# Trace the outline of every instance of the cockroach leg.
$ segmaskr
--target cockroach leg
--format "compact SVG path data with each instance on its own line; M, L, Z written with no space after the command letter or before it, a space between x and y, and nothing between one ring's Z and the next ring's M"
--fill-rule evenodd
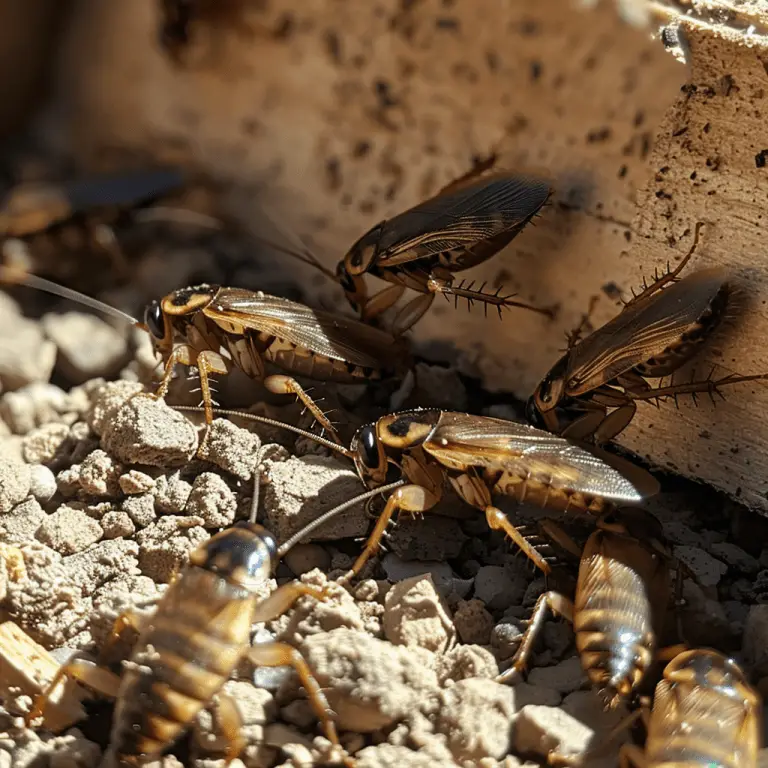
M597 445L610 441L626 428L633 418L636 412L636 403L630 402L613 411L603 419L597 428L594 432L594 441Z
M254 664L267 667L290 666L295 670L307 694L308 699L316 716L321 723L326 736L330 742L341 749L335 724L333 720L333 712L323 692L302 655L294 648L286 643L278 642L256 644L249 651L249 658ZM344 762L350 766L355 764L348 756Z
M563 617L572 624L574 608L573 602L558 592L549 591L539 596L532 613L531 618L514 657L510 668L496 678L496 682L503 683L513 683L521 679L527 665L528 659L533 649L535 641L543 626L548 610Z
M367 322L375 318L396 304L405 292L406 288L404 285L392 285L378 292L362 303L361 315L361 319ZM409 325L403 330L406 330L411 326ZM415 319L418 320L421 314ZM399 335L396 331L395 335Z
M412 327L430 309L435 297L435 293L422 294L409 301L398 313L393 324L392 331L395 336L400 336Z
M132 634L138 636L145 621L144 617L135 611L131 610L127 610L117 617L110 632L105 641L100 651L100 656L101 660L109 658L112 650L117 646L126 641L126 637Z
M320 601L328 600L328 593L326 589L315 587L299 582L292 582L280 586L267 598L259 603L253 611L252 623L259 623L271 621L286 613L300 597L310 596Z
M75 681L107 698L117 698L120 681L119 676L90 660L83 658L74 658L59 668L51 680L46 690L36 697L33 707L25 717L25 721L28 725L38 718L44 717L46 707L57 687L66 679Z
M579 323L573 331L566 333L567 347L566 351L572 349L581 339L584 334L593 331L591 319L598 302L599 297L593 294L590 298L587 310L582 316Z
M306 391L293 377L280 374L276 374L264 378L264 385L271 392L278 394L292 394L297 397L320 425L322 429L326 430L335 442L340 442L338 434L328 418Z
M534 564L538 568L546 575L551 574L551 568L544 558L537 552L508 519L504 513L495 506L489 505L484 510L489 527L493 530L502 530L512 541Z
M227 766L241 754L247 742L242 733L243 722L235 700L230 696L220 692L216 698L215 716L218 728L226 741L227 745L225 749L224 761Z
M685 394L707 393L714 399L715 394L723 397L720 391L720 387L735 384L768 379L768 374L761 374L745 376L731 374L719 379L709 379L681 384L676 384L664 387L651 388L647 391L638 393L628 392L626 396L634 401L673 397Z
M698 222L695 226L693 242L689 250L674 270L669 271L654 281L642 291L625 304L625 309L630 306L660 291L664 286L677 280L680 273L686 265L697 248L701 229L704 222Z
M360 572L369 559L375 555L379 548L382 539L392 517L395 512L407 512L413 515L419 514L429 510L440 500L441 496L439 489L431 490L419 485L405 485L395 490L389 497L383 510L379 516L373 531L369 537L362 552L358 557L350 570L339 579L339 583L346 584Z
M619 751L618 760L619 768L645 768L648 764L648 759L640 746L632 744L623 744Z

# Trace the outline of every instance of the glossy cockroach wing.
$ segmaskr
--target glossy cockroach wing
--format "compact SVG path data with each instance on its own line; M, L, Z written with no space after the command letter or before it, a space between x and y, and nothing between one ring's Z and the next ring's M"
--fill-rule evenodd
M165 370L156 397L166 397L176 364L195 366L200 376L200 384L207 420L212 421L213 403L210 382L210 374L226 374L236 367L252 378L263 381L271 391L281 394L294 393L331 435L336 435L327 417L291 375L298 375L321 381L348 383L369 381L405 372L411 362L404 341L359 321L310 308L302 304L259 292L208 285L195 286L175 291L159 301L152 301L145 309L143 324L123 313L96 300L37 277L8 268L1 268L0 278L9 283L21 283L80 302L139 326L148 332L156 351L164 362ZM269 362L289 375L267 375L265 367Z
M733 298L733 290L722 269L706 269L680 280L678 275L695 250L701 225L697 225L693 246L675 270L663 276L628 303L617 317L581 340L577 339L538 385L528 404L527 415L532 424L564 436L599 443L612 439L628 425L636 412L637 402L697 393L720 394L721 386L767 378L763 375L726 377L651 388L646 379L670 376L694 357L727 317Z
M557 510L597 515L615 503L635 503L658 491L658 484L648 473L604 452L587 450L564 439L525 425L492 418L432 409L420 409L391 414L358 429L349 447L324 443L353 460L361 480L369 490L398 479L407 481L390 495L363 552L346 578L356 575L376 552L392 516L404 512L414 515L428 511L440 501L447 484L465 501L485 513L489 527L505 532L541 570L548 574L550 566L492 501L493 494L500 494ZM218 410L218 413L259 421L267 419L243 412Z

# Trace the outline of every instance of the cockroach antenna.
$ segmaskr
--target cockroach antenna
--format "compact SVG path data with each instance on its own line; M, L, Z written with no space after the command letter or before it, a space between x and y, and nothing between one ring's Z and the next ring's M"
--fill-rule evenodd
M281 421L267 417L243 411L215 408L214 413L215 415L239 418L265 424L287 430L313 441L347 457L354 458L354 453L341 444ZM205 410L200 406L193 406L175 405L171 406L174 410L201 413Z
M0 282L12 285L22 285L32 288L73 301L140 328L145 328L144 324L127 313L101 301L72 289L63 286L22 270L0 264Z
M387 485L381 486L361 494L327 511L311 522L283 543L277 550L278 557L282 558L291 548L308 534L315 530L329 520L333 518L355 505L365 501L377 495L386 493L404 485L408 482L404 477Z

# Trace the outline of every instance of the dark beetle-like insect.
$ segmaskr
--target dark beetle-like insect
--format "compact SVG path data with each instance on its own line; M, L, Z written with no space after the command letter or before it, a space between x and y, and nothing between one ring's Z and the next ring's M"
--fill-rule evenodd
M329 441L322 443L353 460L361 480L370 490L397 479L408 482L390 494L364 549L345 578L352 578L378 550L382 538L393 515L402 512L418 515L434 507L440 501L447 481L464 501L485 513L488 524L492 529L503 530L540 569L548 574L550 566L491 500L494 493L557 510L599 514L614 502L635 503L659 490L657 482L640 468L604 452L587 450L564 439L525 425L494 418L430 409L419 409L390 414L360 428L353 438L349 449ZM218 410L220 414L261 421L266 419L245 412Z
M271 533L254 522L240 523L213 536L190 554L189 562L163 594L153 614L146 618L130 612L119 617L102 656L107 656L110 648L122 642L129 630L139 633L129 660L121 676L88 659L76 658L60 668L27 717L27 723L45 715L46 702L64 678L75 679L106 697L117 698L108 752L123 766L138 766L161 755L186 730L200 710L218 693L218 716L228 743L227 759L235 759L244 745L236 702L219 691L246 655L255 664L268 667L290 665L296 671L328 739L341 750L331 708L302 655L290 645L276 641L249 645L253 623L273 620L288 611L300 597L307 595L323 601L329 596L326 590L296 581L279 586L267 599L258 596L277 566L280 558L309 531L351 506L347 502L325 513L278 547ZM345 757L345 765L355 765L353 759Z
M517 679L524 669L549 610L567 619L574 627L577 648L582 665L590 681L610 708L635 693L655 658L669 658L669 649L657 653L670 593L670 566L673 557L664 542L660 522L649 513L639 508L621 508L602 515L581 553L575 543L549 519L541 525L550 537L573 553L580 554L580 563L574 601L557 591L544 592L537 601L528 627L509 669L497 679L502 683Z
M518 306L552 316L554 310L534 307L500 294L500 289L493 293L484 292L485 283L477 289L463 283L454 286L454 274L483 263L509 244L539 212L551 195L550 185L543 181L506 172L485 173L491 160L447 186L435 196L392 218L379 223L360 238L338 264L335 275L320 264L317 258L308 251L296 252L265 240L274 247L311 264L339 282L352 306L365 321L370 321L395 304L408 288L423 294L404 305L395 318L393 332L399 335L414 325L429 308L437 294L464 299L471 305L475 302L496 307L500 314L503 307ZM366 274L394 284L369 298L364 281Z
M726 317L732 297L732 289L722 269L703 270L683 279L677 277L695 250L701 225L697 224L692 248L675 269L657 280L626 304L618 316L582 340L573 339L568 350L541 381L528 403L527 414L531 423L557 434L599 443L612 439L627 426L636 413L636 402L705 392L713 398L721 386L767 378L765 375L735 376L651 388L646 379L670 376L696 355Z
M183 183L183 175L175 169L159 169L150 171L127 172L119 174L89 177L64 183L22 183L12 188L0 203L0 236L3 240L4 261L15 258L15 250L21 247L34 249L41 247L40 238L49 237L56 241L57 232L71 221L80 227L93 243L106 251L118 264L122 264L122 257L112 227L131 209L148 203L179 188ZM61 249L55 242L50 247Z
M293 393L302 401L321 425L335 437L333 426L319 407L292 376L280 375L265 376L265 363L271 363L286 372L318 380L343 383L363 382L402 372L409 366L409 355L404 342L379 329L353 319L310 308L302 304L260 292L209 285L195 286L174 291L160 301L154 300L146 307L143 323L101 302L32 275L0 267L0 277L10 283L21 283L83 303L141 327L148 332L155 348L166 364L163 378L155 397L166 396L176 364L195 366L199 372L201 392L208 422L212 421L211 374L227 374L235 367L254 379L262 380L271 391L281 394Z
M684 651L671 660L664 670L663 678L656 686L652 709L641 711L649 723L644 751L636 745L623 744L619 756L619 765L623 768L713 768L757 768L762 735L762 702L760 696L749 684L744 674L734 661L713 650L698 649Z

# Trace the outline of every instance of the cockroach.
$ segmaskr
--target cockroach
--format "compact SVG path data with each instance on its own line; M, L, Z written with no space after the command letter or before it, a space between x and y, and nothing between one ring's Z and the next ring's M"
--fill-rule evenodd
M22 183L12 188L0 203L0 238L4 239L3 248L4 260L14 259L15 251L36 236L54 234L59 227L73 221L83 228L92 241L102 248L121 265L123 258L111 226L129 209L144 205L181 187L184 180L180 171L169 168L90 177L61 183Z
M201 285L176 290L159 301L153 300L146 306L143 323L122 312L91 298L38 277L3 267L0 278L10 283L18 282L82 303L146 330L166 367L155 397L165 398L176 365L195 366L199 372L202 397L208 423L212 421L213 403L209 378L211 374L226 374L235 367L256 380L262 380L270 391L281 394L294 393L326 431L335 436L335 430L324 413L295 379L287 375L265 376L265 364L270 363L289 373L323 381L345 383L372 381L403 372L409 365L409 356L404 341L362 322L311 308L297 302L259 292L213 285Z
M565 439L526 425L494 418L432 409L416 409L387 415L362 427L355 433L349 448L326 440L322 444L353 460L359 476L367 489L377 488L398 477L408 482L390 495L362 552L345 578L353 578L377 551L393 514L403 512L419 516L440 502L447 481L458 495L470 505L483 511L490 528L504 531L523 552L546 574L551 570L547 562L492 502L493 493L509 496L520 502L536 503L551 509L598 515L615 502L634 503L658 491L658 483L644 470L603 451L585 449ZM288 425L245 412L217 409L217 413L281 426L320 442L320 438ZM195 411L200 409L181 406L179 410Z
M538 598L528 626L509 669L498 678L499 683L517 680L525 668L549 610L573 624L577 651L588 678L609 709L629 700L645 677L652 662L659 658L667 658L681 648L659 649L657 644L660 637L671 592L670 568L673 563L672 555L664 541L661 525L653 515L640 508L620 508L602 514L581 553L576 544L551 520L543 521L542 526L551 539L581 558L574 600L557 591L547 591Z
M302 595L325 601L328 591L295 581L279 586L268 598L260 599L259 592L287 551L308 533L353 505L348 501L317 518L279 547L270 532L252 520L240 523L213 536L190 554L189 562L162 595L153 614L146 619L132 611L119 616L101 656L105 655L130 632L139 634L129 660L120 676L88 658L76 658L59 668L46 690L38 697L26 719L28 723L45 716L46 702L64 678L74 679L103 696L116 699L108 753L122 766L137 766L158 757L182 735L200 711L218 694L218 716L228 743L227 759L235 759L243 747L240 718L235 702L219 691L245 656L255 664L269 667L289 665L296 671L328 739L340 748L332 711L325 696L299 651L284 642L272 642L249 645L253 623L270 621L286 613ZM352 758L345 758L346 765L354 765Z
M654 401L686 394L708 393L713 400L723 386L767 378L766 375L736 376L651 387L646 379L671 376L698 353L727 316L734 292L722 268L702 270L682 279L678 277L697 247L701 225L696 226L692 247L676 268L657 279L627 303L617 317L579 341L577 332L569 343L569 348L538 385L527 406L527 418L534 425L563 436L600 443L610 440L626 428L634 416L638 401Z
M668 766L740 768L757 768L761 742L763 705L760 695L748 682L744 673L734 661L713 649L684 650L670 661L664 670L663 678L656 686L652 708L645 707L637 712L647 721L647 737L644 749L632 744L621 745L618 764L623 768L664 768Z
M475 302L496 307L500 315L504 307L521 307L552 317L553 309L535 307L500 294L500 288L494 293L485 292L485 283L477 289L464 282L454 285L454 274L483 263L509 244L540 211L550 198L552 191L548 183L534 178L498 171L489 172L486 163L450 184L433 197L394 217L381 222L364 234L337 265L336 273L330 272L307 250L293 251L265 240L272 246L320 269L323 273L339 282L352 306L367 323L397 303L407 288L423 294L408 303L397 313L392 330L397 336L410 328L427 312L437 294L467 300L469 307ZM365 274L382 279L393 285L369 298L364 279Z

